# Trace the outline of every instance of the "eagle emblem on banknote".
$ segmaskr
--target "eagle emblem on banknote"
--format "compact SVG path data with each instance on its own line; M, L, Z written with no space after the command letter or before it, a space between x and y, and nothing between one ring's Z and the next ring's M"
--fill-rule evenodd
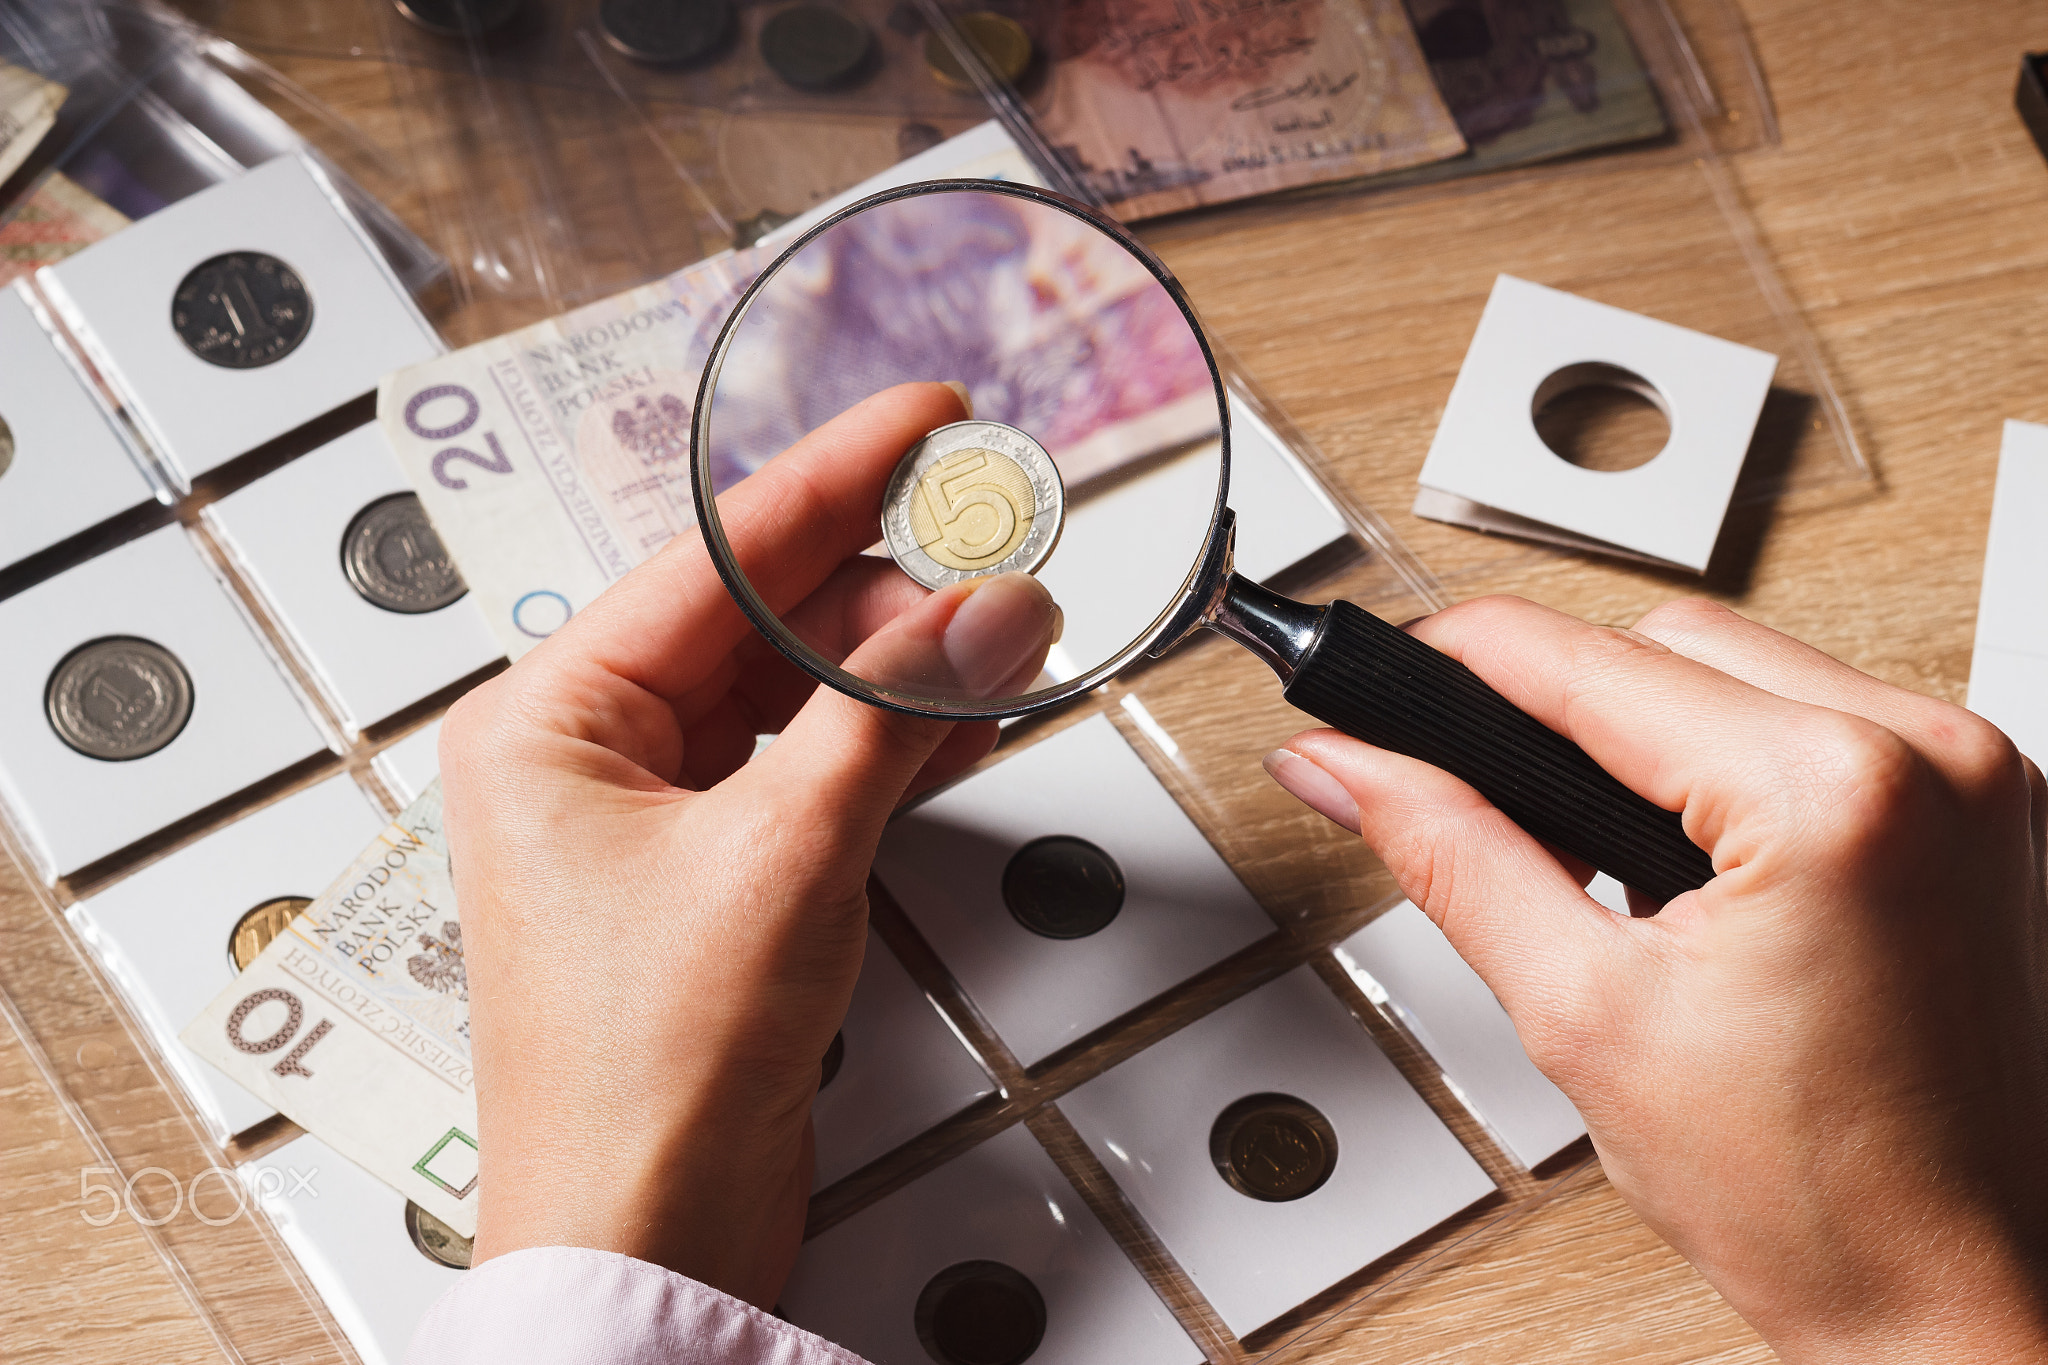
M631 407L615 411L612 418L613 434L621 445L637 453L647 465L677 459L687 452L689 437L689 412L683 401L674 395L666 393L651 401L645 394L636 398Z
M409 974L419 984L431 990L453 995L467 1003L466 970L462 952L462 941L460 923L450 920L441 925L440 935L420 934L417 942L424 951L409 957L407 965Z

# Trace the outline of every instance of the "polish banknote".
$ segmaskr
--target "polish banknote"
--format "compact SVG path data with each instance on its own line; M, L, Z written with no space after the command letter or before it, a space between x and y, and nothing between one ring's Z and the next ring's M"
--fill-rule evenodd
M1133 221L1331 180L1344 180L1441 160L1464 152L1466 143L1436 87L1400 0L1246 0L1226 5L1189 4L1181 0L1119 0L1111 5L1074 0L1064 4L1044 91L1031 97L1040 131L1073 172L1121 219Z
M476 1229L477 1127L466 973L436 780L180 1034L186 1045L267 1103L467 1237Z
M1187 321L1136 258L1081 220L998 197L956 195L903 199L850 220L811 243L750 312L721 375L712 420L712 484L721 491L851 404L897 381L961 380L973 395L977 415L1027 429L1047 448L1071 487L1134 457L1212 436L1218 423L1207 367ZM706 358L740 293L777 254L774 243L724 254L627 293L388 376L379 390L379 422L479 605L514 659L693 522L690 420ZM1029 166L1012 146L1006 178L1029 179Z

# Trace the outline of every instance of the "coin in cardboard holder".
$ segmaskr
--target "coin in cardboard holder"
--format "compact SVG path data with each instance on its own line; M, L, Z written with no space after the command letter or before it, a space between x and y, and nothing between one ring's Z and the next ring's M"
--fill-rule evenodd
M1335 1131L1320 1111L1293 1096L1267 1093L1248 1096L1228 1106L1210 1129L1210 1153L1219 1173L1232 1188L1251 1198L1277 1203L1303 1198L1322 1187L1336 1167L1338 1147Z
M800 4L781 11L770 18L760 31L759 48L763 60L784 82L800 90L829 91L851 83L869 63L874 50L873 35L859 20L822 4Z
M341 540L341 556L346 576L358 595L376 607L395 613L414 615L437 611L459 600L469 591L449 553L432 526L416 493L404 492L385 495L366 505L351 521Z
M237 973L245 970L289 925L296 916L313 902L311 897L289 895L270 898L254 906L238 919L230 935L228 946L229 959Z
M731 0L601 0L598 12L598 26L607 44L632 60L653 66L678 67L702 63L721 51L735 30L735 12Z
M69 748L88 757L116 763L142 758L165 748L182 732L193 711L194 691L190 674L174 653L154 641L132 636L111 636L89 641L67 654L51 673L46 690L46 710L52 729Z
M313 301L300 275L279 258L260 251L233 251L210 257L188 272L173 292L171 323L184 345L198 358L224 369L253 369L280 361L302 343L313 326Z
M457 1270L471 1269L473 1257L473 1238L465 1237L430 1212L407 1199L404 1211L404 1224L408 1237L421 1254L436 1264Z
M929 1280L915 1302L914 1317L917 1334L929 1355L941 1365L1021 1365L1035 1352L1046 1334L1046 1308L1043 1296L1029 1278L1001 1261L973 1260L950 1265Z
M1079 939L1099 932L1115 919L1124 902L1125 886L1122 870L1108 853L1089 841L1070 835L1049 835L1035 839L1018 849L1004 868L1001 887L1004 904L1018 922L1033 933L1051 939Z

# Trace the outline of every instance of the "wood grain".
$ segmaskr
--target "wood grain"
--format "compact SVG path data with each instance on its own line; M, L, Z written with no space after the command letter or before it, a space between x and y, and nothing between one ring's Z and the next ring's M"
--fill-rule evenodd
M1746 0L1742 7L1774 93L1783 145L1737 155L1730 164L1788 287L1817 334L1879 478L1742 508L1706 581L1481 537L1409 516L1414 478L1493 271L1503 268L1625 305L1704 316L1738 340L1768 320L1685 282L1713 277L1699 257L1727 250L1676 205L1697 192L1678 165L1629 180L1591 176L1399 205L1350 198L1217 214L1147 232L1206 317L1325 453L1346 490L1380 510L1457 596L1513 591L1601 622L1626 623L1665 599L1701 591L1893 683L1954 700L1963 697L2001 420L2048 418L2048 170L2010 107L2020 51L2048 45L2048 17L2017 0L1957 0L1936 14L1905 0ZM1500 1162L1480 1135L1461 1129L1508 1187L1508 1198L1348 1285L1334 1318L1301 1317L1255 1342L1293 1362L1753 1362L1773 1356L1701 1279L1631 1215L1589 1159L1534 1179ZM1207 646L1143 673L1127 686L1180 742L1195 780L1153 752L1154 764L1276 918L1279 932L1188 990L1119 1024L1117 1039L1023 1072L986 1038L1011 1097L976 1107L915 1147L823 1193L813 1223L822 1226L938 1157L1028 1113L1034 1132L1083 1176L1084 1196L1154 1273L1220 1362L1252 1358L1221 1335L1106 1180L1093 1179L1056 1106L1065 1087L1212 1004L1305 959L1323 963L1319 951L1393 890L1378 863L1264 782L1255 758L1300 725L1251 659ZM126 1221L96 1230L81 1221L76 1173L94 1157L17 1040L0 1035L0 1357L41 1362L215 1358L208 1336L143 1235ZM55 1047L49 1060L111 1143L188 1177L213 1161L181 1104L164 1091L55 921L13 868L0 868L0 982ZM259 1227L210 1230L181 1218L163 1229L254 1360L329 1361L348 1355ZM279 62L387 146L406 140L385 73L370 63ZM918 976L945 994L944 971L885 904L877 922ZM1508 253L1461 248L1480 218L1511 211L1527 229ZM1365 1023L1428 1094L1427 1064L1373 1015ZM465 316L464 339L526 319L485 309Z

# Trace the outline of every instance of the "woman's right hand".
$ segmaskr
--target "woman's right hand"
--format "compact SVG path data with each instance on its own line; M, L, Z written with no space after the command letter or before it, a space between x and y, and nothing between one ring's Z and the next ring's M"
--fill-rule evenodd
M2048 1361L2048 904L2043 868L2048 799L2041 772L1990 724L1959 708L1890 686L1708 602L1677 602L1651 612L1632 632L1594 627L1520 599L1469 602L1411 625L1414 635L1461 660L1509 700L1573 740L1631 789L1683 816L1687 833L1713 856L1717 877L1646 919L1613 916L1582 891L1590 869L1563 862L1455 777L1331 731L1306 732L1267 760L1277 780L1321 811L1359 831L1503 1002L1532 1058L1579 1107L1608 1176L1645 1221L1685 1254L1789 1362Z

